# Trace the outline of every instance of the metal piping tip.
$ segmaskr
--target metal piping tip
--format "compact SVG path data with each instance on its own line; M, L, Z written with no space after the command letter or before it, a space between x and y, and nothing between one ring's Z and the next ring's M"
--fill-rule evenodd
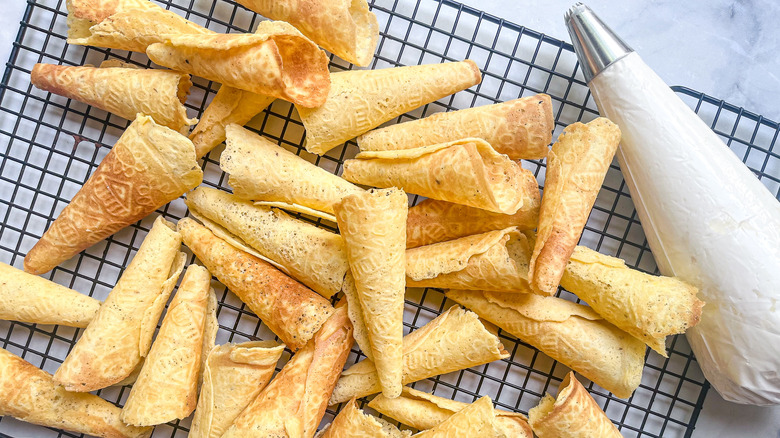
M586 82L590 82L593 78L610 65L633 51L630 47L607 26L601 20L590 8L579 1L567 11L564 16L567 28L580 63Z

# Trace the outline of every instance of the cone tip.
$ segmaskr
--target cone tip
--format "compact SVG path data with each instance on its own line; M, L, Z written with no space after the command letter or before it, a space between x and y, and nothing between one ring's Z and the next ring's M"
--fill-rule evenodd
M586 11L590 10L590 8L581 2L578 2L571 6L565 14L565 20L568 21L574 16L578 15Z

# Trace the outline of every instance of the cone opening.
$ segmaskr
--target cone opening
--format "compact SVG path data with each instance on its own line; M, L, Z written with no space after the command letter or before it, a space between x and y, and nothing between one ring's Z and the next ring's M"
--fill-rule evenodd
M281 71L282 79L285 88L283 92L293 103L309 108L317 107L325 103L330 87L330 79L327 64L327 59L318 47L310 41L302 37L294 36L278 36L273 39L281 60Z
M369 11L366 0L351 0L349 7L349 13L356 31L355 40L355 59L347 60L354 63L359 66L365 67L371 62L378 40L378 23L375 15Z

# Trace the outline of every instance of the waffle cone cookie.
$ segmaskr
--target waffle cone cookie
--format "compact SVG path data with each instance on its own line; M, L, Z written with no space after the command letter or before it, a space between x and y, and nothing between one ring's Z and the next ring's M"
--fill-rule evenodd
M390 68L377 70L353 70L331 74L331 87L325 104L313 109L298 107L299 114L306 130L306 150L321 155L351 139L411 110L480 83L481 73L473 61L468 60L459 62Z
M403 384L407 384L434 376L480 365L509 357L498 337L486 329L475 313L467 311L457 305L452 307L424 326L404 337L403 376ZM345 370L336 386L330 400L331 405L345 402L354 397L358 398L377 393L381 390L374 362L366 359Z
M392 418L404 424L420 430L432 429L442 423L454 414L471 405L440 397L408 387L404 387L402 395L394 399L389 399L379 394L367 405L381 414ZM496 437L533 438L533 434L525 416L521 414L499 410L494 410L494 426L497 432Z
M119 382L129 376L149 351L159 318L184 266L185 256L180 250L181 238L172 225L159 216L136 254L88 327L54 375L54 381L69 391L88 392L107 387Z
M532 173L524 169L516 162L497 152L482 139L470 138L451 142L400 151L360 152L355 159L345 161L343 177L351 182L378 187L401 187L407 192L431 198L465 205L498 213L513 215L527 203L533 203L538 194L538 188L529 189L536 183Z
M226 129L228 125L235 124L239 126L245 125L253 118L260 113L274 101L276 97L253 93L241 89L223 85L218 91L212 101L206 108L199 122L189 137L195 146L196 154L199 158L205 155L217 146L226 140Z
M501 103L448 112L437 113L422 119L396 124L369 132L358 137L358 145L362 151L377 151L410 149L472 137L480 138L488 142L499 153L507 155L514 160L544 158L547 154L554 127L554 121L550 96L543 94L517 99Z
M251 436L309 438L314 436L327 407L327 402L346 361L353 342L351 324L347 315L346 306L336 306L335 311L308 344L293 356L276 377L272 380L237 418L223 436L223 438L233 438Z
M296 351L305 345L313 336L333 311L331 304L324 298L286 275L266 262L248 253L237 248L216 236L208 229L189 218L184 218L178 222L178 229L185 244L209 270L215 276L243 301L291 350Z
M704 303L697 298L698 288L674 277L654 276L627 267L623 260L605 255L581 246L576 246L561 281L562 286L585 301L600 315L613 324L644 342L658 353L667 358L665 340L667 336L682 333L699 322Z
M41 238L26 255L24 265L26 272L41 275L85 249L144 217L198 185L202 180L202 172L195 159L193 145L187 138L168 128L158 125L148 116L138 115L94 172Z
M517 227L521 230L531 230L535 228L538 222L538 216L540 201L538 186L535 180L524 179L526 185L523 189L523 193L528 193L529 197L514 215L508 215L444 201L427 199L410 208L407 219L407 249L455 239L494 230L499 230L511 227Z
M394 188L385 190L371 190L346 197L334 207L340 232L345 241L349 263L371 348L372 357L375 361L382 392L389 397L397 397L401 391L402 370L403 320L405 285L405 229L408 201L406 193Z
M620 398L628 398L639 385L644 362L645 347L643 343L604 320L590 308L555 297L543 297L532 294L513 294L458 290L451 290L446 293L447 297L474 311L482 318L495 324L499 327L583 375Z
M237 344L228 344L217 346L208 354L203 373L203 384L189 435L193 438L219 438L229 428L233 421L257 396L272 378L276 365L284 350L284 345L271 341L256 341Z
M529 276L532 289L551 296L556 291L569 259L580 238L619 143L621 135L618 126L605 118L599 118L587 124L576 123L567 127L553 146L549 155L545 186L540 213L536 242L531 260Z
M621 434L581 383L574 376L574 372L569 372L559 387L557 400L549 395L545 395L540 404L529 411L530 422L534 431L539 438L588 438L592 437L609 438L622 438Z
M412 436L409 431L401 431L395 426L380 418L365 413L358 408L354 398L341 409L339 413L330 424L326 425L315 437L320 438L399 438Z
M197 119L188 119L184 105L191 83L189 75L172 71L149 69L114 67L80 67L45 64L36 64L31 71L31 81L37 88L72 99L77 100L127 119L133 120L139 113L150 116L159 124L180 131L197 122Z
M272 20L280 20L292 24L306 36L323 48L349 62L358 66L367 66L373 58L379 35L377 18L369 9L366 0L335 0L312 2L304 0L239 0L238 3L255 12Z
M100 301L58 284L40 277L29 274L21 270L0 262L0 320L11 320L29 323L61 325L75 327L86 327L94 317L100 307Z
M125 425L120 419L121 409L93 394L67 391L53 382L51 375L28 362L4 349L0 350L0 416L11 416L28 423L106 438L137 438L151 436L152 429Z
M172 35L191 34L208 35L212 32L190 21L147 0L67 0L68 14L68 44L87 45L139 52L143 53L150 44L164 42L166 37Z
M407 250L406 263L407 287L421 287L454 288L476 290L488 290L526 293L531 292L527 280L529 256L532 244L515 226L503 230L491 231L481 234L473 235Z
M364 191L349 182L313 164L260 136L236 125L231 125L226 128L227 136L227 146L220 159L220 167L230 175L229 182L236 196L243 199L258 201L262 205L278 207L315 216L336 222L333 206L346 196ZM263 174L259 173L256 169L263 169Z
M315 107L325 103L330 84L327 55L287 22L262 21L254 34L173 35L163 42L150 45L146 51L151 60L158 64L180 71L189 73L230 86L255 93L283 99L305 107Z
M191 213L218 235L218 231L208 225L213 224L238 238L244 248L248 244L270 262L315 291L328 298L341 290L345 274L349 269L344 241L341 236L289 216L280 210L254 205L250 202L242 200L226 192L210 188L200 187L187 195L187 204Z
M417 438L438 438L461 437L505 437L495 429L495 419L493 405L490 397L484 396L475 402L467 406L463 409L455 413L438 425L433 428L414 435Z
M210 292L211 274L202 266L190 265L183 277L182 282L167 311L158 334L146 359L140 374L132 389L122 411L121 419L127 424L139 426L150 426L169 422L187 417L195 408L197 401L197 392L203 342Z

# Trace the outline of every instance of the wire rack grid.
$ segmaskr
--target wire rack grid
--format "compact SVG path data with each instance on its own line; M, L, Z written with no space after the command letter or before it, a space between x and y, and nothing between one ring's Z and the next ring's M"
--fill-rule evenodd
M99 64L103 59L116 58L143 66L152 66L144 54L66 45L66 0L29 0L0 88L0 261L21 267L24 256L98 165L129 122L92 107L35 89L30 85L29 73L36 62L72 65ZM414 119L437 112L488 104L543 92L552 96L557 134L570 122L591 120L598 115L569 44L448 0L371 0L371 7L379 19L381 36L372 68L473 59L483 71L483 82L477 86L404 115L391 123ZM618 399L590 382L586 387L625 436L660 437L691 436L708 387L683 335L670 340L668 360L648 351L641 387L627 400ZM499 333L511 358L422 381L412 386L469 403L481 395L490 395L499 408L527 413L547 391L553 392L569 369L510 335ZM714 129L776 195L780 197L780 156L773 150L779 126L749 112L688 89L678 88L678 92ZM581 242L604 253L625 258L628 264L648 272L658 272L617 164L610 169ZM47 277L59 283L104 300L154 222L151 216L121 231L54 269ZM78 339L80 330L64 327L0 321L0 346L53 373ZM318 158L302 149L304 129L292 105L278 100L249 124L252 129L337 175L344 160L357 154L357 145L353 141ZM250 32L262 18L229 0L166 0L157 3L217 32ZM273 334L225 287L215 282L220 303L218 343L274 338ZM410 289L407 294L404 323L407 332L422 326L452 305L437 289ZM78 437L71 433L31 426L6 416L0 418L0 436ZM187 103L190 113L202 113L219 85L194 77L194 85ZM219 148L203 159L204 184L230 190L218 162ZM186 436L191 421L187 419L156 427L153 437ZM121 406L129 395L128 387L112 387L96 392L102 397ZM158 213L174 221L188 214L181 198L160 209ZM544 180L544 162L523 160L523 166L535 172L541 184ZM332 56L332 70L351 69L350 65ZM348 365L364 357L354 349ZM322 422L329 422L338 411L328 410ZM563 290L560 297L577 299Z

